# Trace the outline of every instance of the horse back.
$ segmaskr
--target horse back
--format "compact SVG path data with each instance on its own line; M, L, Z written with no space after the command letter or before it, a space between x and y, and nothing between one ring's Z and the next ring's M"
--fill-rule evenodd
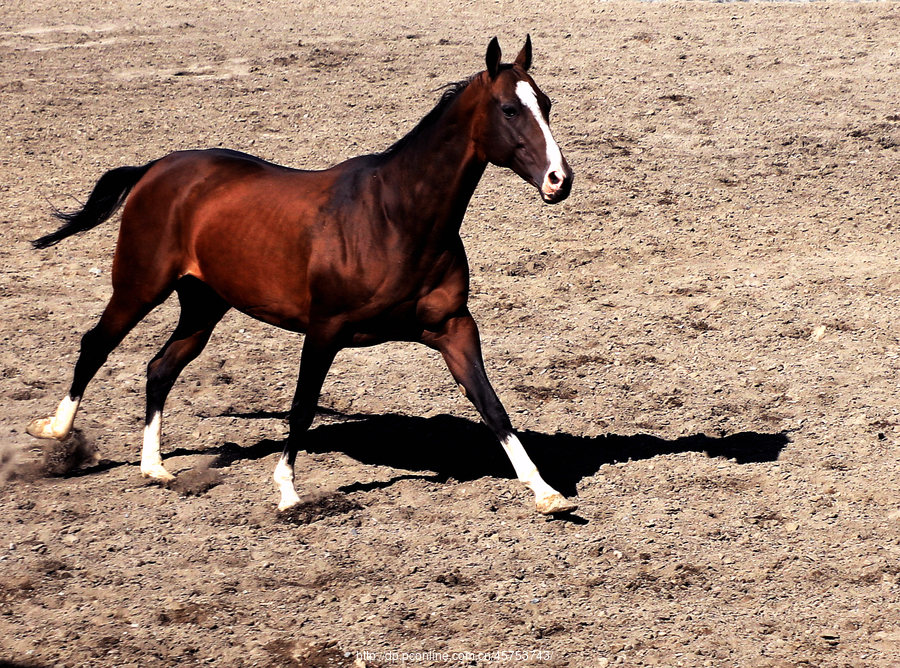
M235 151L216 149L174 153L159 161L135 187L125 206L113 270L113 281L134 283L136 275L173 283L188 274L208 284L235 308L266 322L295 331L307 331L311 318L336 318L349 322L382 321L393 313L397 319L414 319L424 302L429 319L433 319L435 293L451 297L439 300L438 311L458 309L465 300L467 274L461 242L456 253L441 253L438 264L421 262L416 246L422 241L385 215L385 198L377 179L377 157L364 155L323 171L304 171L284 167ZM445 274L456 286L447 290Z

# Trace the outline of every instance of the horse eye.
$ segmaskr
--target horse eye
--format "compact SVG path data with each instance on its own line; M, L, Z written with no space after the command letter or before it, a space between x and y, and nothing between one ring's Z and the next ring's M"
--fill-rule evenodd
M515 106L511 105L503 105L502 110L504 114L508 119L516 115L518 110Z

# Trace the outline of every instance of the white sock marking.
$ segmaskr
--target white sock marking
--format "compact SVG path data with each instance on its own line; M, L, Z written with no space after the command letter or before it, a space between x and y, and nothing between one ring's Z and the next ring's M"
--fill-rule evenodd
M161 433L161 413L157 412L153 416L150 423L146 425L144 430L141 463L141 472L144 477L162 481L169 481L174 480L174 476L163 467L160 451Z
M54 415L49 417L35 419L26 428L27 433L37 438L44 439L54 439L62 441L67 439L73 426L75 417L80 404L80 398L73 398L66 396L60 403Z
M538 499L558 493L544 481L519 440L515 435L511 434L501 443L513 466L519 480L526 484L535 494Z
M282 495L278 507L279 510L284 510L298 504L300 501L294 486L294 473L292 467L289 466L284 455L279 460L274 472L273 478Z
M67 396L60 402L51 424L51 428L54 438L61 440L65 439L70 432L74 423L75 416L80 404L80 399L73 399Z
M142 463L142 469L146 466L156 466L162 463L160 451L161 443L161 414L158 412L153 415L150 423L145 426L143 434Z

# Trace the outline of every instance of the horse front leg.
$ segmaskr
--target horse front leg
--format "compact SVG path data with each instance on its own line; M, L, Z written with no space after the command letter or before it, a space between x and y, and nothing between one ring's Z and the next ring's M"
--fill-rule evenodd
M302 438L314 419L319 397L323 383L338 350L329 338L310 332L306 336L302 350L298 382L293 399L289 416L289 434L285 447L274 472L273 477L280 494L278 510L283 511L299 504L300 500L294 484L294 465Z
M544 481L514 432L507 413L486 376L477 326L471 315L467 314L450 319L440 332L426 334L422 341L442 353L451 373L480 414L483 420L499 439L512 464L518 479L534 492L537 511L543 514L552 514L574 511L578 506L568 500Z

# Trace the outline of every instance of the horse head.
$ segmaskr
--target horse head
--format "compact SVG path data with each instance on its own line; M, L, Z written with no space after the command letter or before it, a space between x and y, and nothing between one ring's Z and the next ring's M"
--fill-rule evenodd
M479 127L474 134L477 148L481 158L496 165L509 168L537 188L546 203L558 203L570 194L573 173L551 133L549 125L550 99L540 89L528 73L532 60L531 40L528 35L524 46L512 64L501 64L501 50L496 36L489 44L486 55L487 70L480 75L485 86L478 116Z

